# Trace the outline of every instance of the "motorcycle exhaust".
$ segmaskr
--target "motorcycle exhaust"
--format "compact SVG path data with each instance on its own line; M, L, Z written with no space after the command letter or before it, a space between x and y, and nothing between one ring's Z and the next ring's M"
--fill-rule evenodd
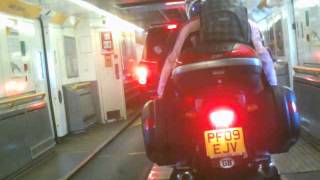
M194 178L193 174L191 173L193 172L185 171L183 172L182 172L178 174L177 175L177 180L193 180Z

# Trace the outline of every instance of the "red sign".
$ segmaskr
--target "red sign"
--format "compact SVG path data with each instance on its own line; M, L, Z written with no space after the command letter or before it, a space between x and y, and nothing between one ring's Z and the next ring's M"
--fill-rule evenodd
M112 33L110 32L101 32L101 38L102 50L102 54L112 54L113 52L113 44Z

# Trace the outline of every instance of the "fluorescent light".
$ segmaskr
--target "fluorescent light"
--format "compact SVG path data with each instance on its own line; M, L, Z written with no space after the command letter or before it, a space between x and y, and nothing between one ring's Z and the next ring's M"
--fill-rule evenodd
M6 92L6 94L7 96L16 95L21 93L24 92L27 86L26 82L22 80L11 80L6 82L4 87Z
M22 33L31 37L33 37L35 35L36 31L33 23L20 21L20 23L19 21L16 29Z
M1 24L7 27L11 28L15 28L16 26L16 22L15 21L10 19L5 15L0 14L0 24Z
M297 7L298 9L302 9L318 6L319 4L319 0L308 0L307 2L304 0L300 0L295 3L295 7Z
M144 29L140 27L121 18L108 12L107 11L100 8L88 2L81 0L67 0L82 7L83 8L87 9L101 15L107 17L105 18L113 19L111 20L116 21L122 25L125 25L125 27L129 27L139 31L144 31Z

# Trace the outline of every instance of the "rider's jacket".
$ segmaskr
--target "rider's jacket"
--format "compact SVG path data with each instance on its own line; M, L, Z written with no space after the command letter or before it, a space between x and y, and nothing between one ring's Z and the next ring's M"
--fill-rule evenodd
M172 52L168 56L165 61L165 63L161 73L161 75L157 92L159 97L162 97L166 84L171 72L174 68L176 59L178 58L181 52L183 44L189 35L194 32L200 29L200 18L195 18L184 25L179 33L177 40L174 46ZM260 31L257 24L249 19L249 23L251 28L251 36L254 47L258 54L263 66L264 72L270 85L277 85L277 79L273 61L266 47L264 47L262 38L260 34Z

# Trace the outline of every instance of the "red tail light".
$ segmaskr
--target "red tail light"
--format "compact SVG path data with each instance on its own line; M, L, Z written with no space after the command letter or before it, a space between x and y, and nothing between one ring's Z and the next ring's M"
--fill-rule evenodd
M170 30L178 29L177 28L177 24L169 24L168 26L167 24L167 29Z
M233 123L235 119L235 112L233 110L225 108L221 108L223 109L218 109L214 111L213 111L209 114L209 118L212 125L217 128L226 128L230 127Z
M136 73L138 80L139 84L144 85L148 84L147 83L148 74L148 70L147 67L143 66L140 66L136 68Z

